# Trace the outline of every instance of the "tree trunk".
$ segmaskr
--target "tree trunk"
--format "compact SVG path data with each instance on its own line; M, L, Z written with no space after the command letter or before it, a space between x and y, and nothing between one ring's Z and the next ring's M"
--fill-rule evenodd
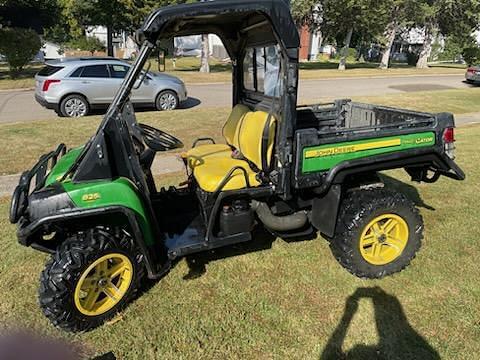
M417 68L422 69L428 68L428 60L430 56L432 51L432 47L434 36L434 27L432 23L427 23L425 27L425 37L421 52L420 53L419 58L416 65Z
M346 64L349 50L352 37L353 33L353 28L350 28L346 36L345 41L344 47L343 47L340 61L338 69L342 71L346 70Z
M202 37L201 57L201 61L200 72L206 73L210 73L209 62L209 45L208 34L203 34Z
M113 41L113 30L109 25L107 28L107 55L112 57L114 56Z
M398 24L397 19L394 19L387 27L386 31L385 32L386 44L384 52L383 52L381 61L380 65L380 69L388 69L389 67L391 52L397 33L398 29Z

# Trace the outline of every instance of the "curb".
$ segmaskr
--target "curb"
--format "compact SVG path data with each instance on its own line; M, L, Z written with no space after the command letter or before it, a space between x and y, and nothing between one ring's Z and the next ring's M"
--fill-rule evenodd
M0 93L9 92L21 92L32 91L36 89L33 87L28 87L30 88L26 88L8 89L0 89Z

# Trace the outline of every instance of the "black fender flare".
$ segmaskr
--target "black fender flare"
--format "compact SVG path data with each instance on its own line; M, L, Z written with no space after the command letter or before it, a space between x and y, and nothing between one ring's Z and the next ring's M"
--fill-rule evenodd
M35 249L49 253L54 253L55 251L44 246L38 242L36 235L41 230L49 225L62 223L73 220L79 220L98 216L114 214L121 214L125 216L132 231L133 238L136 242L144 258L145 264L149 278L154 278L158 276L157 267L158 261L158 256L153 247L146 244L137 219L132 209L121 206L111 206L109 207L87 209L73 209L70 211L59 213L44 217L25 226L21 222L17 231L17 235L19 243L25 246L30 246Z

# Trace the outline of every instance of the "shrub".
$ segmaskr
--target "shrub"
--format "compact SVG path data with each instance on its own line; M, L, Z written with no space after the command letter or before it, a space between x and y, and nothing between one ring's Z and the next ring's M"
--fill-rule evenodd
M25 65L29 63L39 51L42 45L39 37L35 31L29 29L17 28L4 28L0 30L0 53L4 55L8 64L11 77L14 78L18 77Z
M97 51L101 51L105 50L105 46L98 38L94 37L88 37L84 36L77 38L73 39L67 43L67 47L72 49L77 50L89 51L92 55Z
M350 62L355 62L357 58L357 50L354 48L349 48L347 54L347 59L346 57L347 62L352 63ZM340 50L336 52L333 58L334 59L338 60L342 57L344 49L342 47Z
M469 47L464 49L462 55L465 61L469 66L474 65L476 65L480 63L480 47Z
M415 52L410 52L412 51L408 52L407 53L407 61L408 65L413 66L415 66L417 63L419 59L419 54Z

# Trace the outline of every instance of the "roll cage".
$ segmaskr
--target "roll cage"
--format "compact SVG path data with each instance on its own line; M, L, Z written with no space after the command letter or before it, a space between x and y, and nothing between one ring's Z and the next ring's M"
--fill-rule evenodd
M141 167L136 158L132 138L135 132L135 120L133 114L125 115L125 107L129 100L129 96L149 57L159 40L172 37L208 33L215 33L222 40L232 60L233 75L232 79L233 85L232 104L244 103L251 106L261 103L265 106L273 107L274 101L279 122L276 139L275 163L278 169L275 181L275 191L280 196L287 199L290 195L291 170L294 131L295 127L298 75L298 51L299 41L298 32L291 17L289 6L284 0L221 0L215 1L164 7L152 13L137 32L136 37L141 47L137 58L124 80L95 135L88 143L76 162L65 176L70 176L74 182L108 179L117 176L127 177L136 184L141 192L148 195L148 188L145 182ZM276 43L280 50L280 72L279 77L283 82L282 90L275 101L269 96L244 89L243 61L246 49L253 46L262 46Z

